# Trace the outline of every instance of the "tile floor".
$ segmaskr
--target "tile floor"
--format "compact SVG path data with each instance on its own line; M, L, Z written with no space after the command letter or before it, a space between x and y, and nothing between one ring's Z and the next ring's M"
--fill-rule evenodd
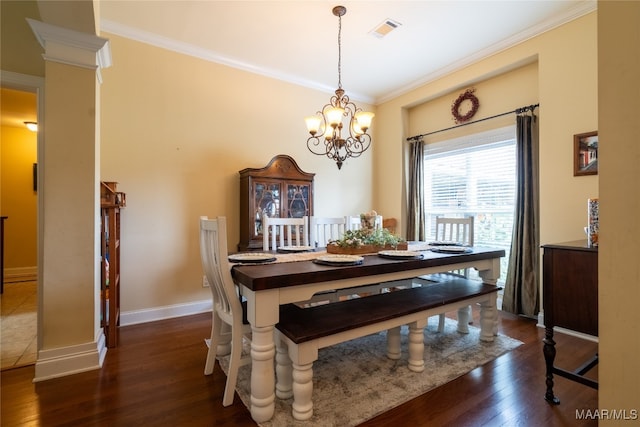
M4 292L0 296L0 340L1 366L2 370L25 365L34 364L36 360L37 342L37 281L26 281L24 282L12 282L4 284Z

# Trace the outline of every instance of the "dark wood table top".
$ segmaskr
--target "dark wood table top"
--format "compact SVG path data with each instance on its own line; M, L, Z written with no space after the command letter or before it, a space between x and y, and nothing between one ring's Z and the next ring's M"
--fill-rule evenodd
M235 265L232 269L232 275L237 282L254 291L266 290L329 281L376 275L408 270L416 270L460 263L491 259L505 256L505 250L492 248L474 247L469 253L457 254L436 253L431 251L423 251L424 259L389 259L380 257L376 255L365 255L363 263L358 265L338 266L319 265L311 261L305 261L252 265Z

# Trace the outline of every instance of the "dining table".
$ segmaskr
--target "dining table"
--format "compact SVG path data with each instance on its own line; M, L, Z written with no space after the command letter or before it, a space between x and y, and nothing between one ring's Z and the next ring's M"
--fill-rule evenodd
M252 418L258 423L270 420L274 416L276 394L274 358L275 354L274 329L279 320L280 305L308 300L319 292L390 282L389 288L419 276L468 268L476 269L482 282L495 285L500 275L500 259L506 255L504 249L484 247L466 248L465 252L447 253L438 252L436 248L424 242L408 242L408 250L421 253L419 257L405 258L382 257L375 253L362 255L361 263L344 265L324 265L313 261L327 254L324 249L298 254L286 254L274 253L275 262L246 264L240 263L232 264L231 272L241 294L247 300L247 317L252 329L251 350L250 408Z

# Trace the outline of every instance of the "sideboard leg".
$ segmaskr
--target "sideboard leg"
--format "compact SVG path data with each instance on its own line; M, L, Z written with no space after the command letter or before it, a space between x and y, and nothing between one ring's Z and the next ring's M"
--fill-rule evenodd
M554 382L553 379L553 366L556 354L555 343L553 339L553 327L545 327L545 337L543 341L544 345L543 348L543 352L546 364L546 389L545 398L548 402L556 405L560 403L560 399L554 396L553 389Z

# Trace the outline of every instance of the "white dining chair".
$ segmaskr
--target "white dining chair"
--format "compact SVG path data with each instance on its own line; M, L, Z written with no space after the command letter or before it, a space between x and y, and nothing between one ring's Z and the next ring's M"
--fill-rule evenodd
M309 216L310 238L310 244L315 247L326 247L328 242L332 240L338 240L342 238L347 228L346 217L327 217Z
M233 402L239 368L251 362L250 353L242 354L243 343L245 339L250 343L251 328L246 318L246 309L243 305L236 286L231 276L230 266L228 260L226 218L209 219L204 215L200 219L200 250L202 267L211 290L213 302L211 336L205 366L204 375L212 374L219 346L223 346L230 343L230 357L226 383L223 398L223 406L230 406Z
M347 230L357 230L362 228L360 215L356 216L347 216ZM381 215L377 215L374 222L374 228L382 228L383 221L383 217Z
M436 217L435 241L453 242L467 246L473 246L474 242L474 217L470 217L458 218Z
M279 247L287 245L288 246L296 245L297 246L309 246L309 217L305 216L300 218L284 218L270 217L264 214L263 219L263 251L275 250Z
M470 216L462 218L436 217L435 240L439 242L454 242L458 244L470 247L474 245L474 217ZM427 284L421 281L425 280L429 283L443 279L447 279L447 276L455 275L464 277L468 277L469 273L469 269L453 270L449 272L432 275L422 276L418 278L418 283ZM438 331L443 333L445 321L445 313L439 315ZM460 330L464 330L465 326L459 325ZM471 313L471 307L468 307L469 313Z

